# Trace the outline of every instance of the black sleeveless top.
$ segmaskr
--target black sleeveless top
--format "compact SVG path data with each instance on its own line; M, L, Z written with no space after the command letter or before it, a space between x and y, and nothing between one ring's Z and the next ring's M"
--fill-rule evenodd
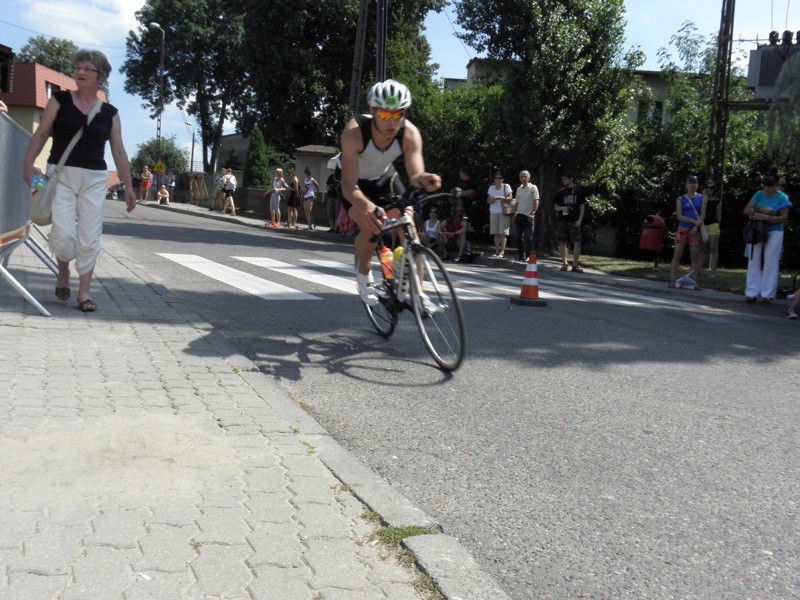
M71 152L65 165L93 170L107 170L107 165L104 158L105 152L105 144L109 140L114 117L119 111L109 103L103 103L101 109L86 129L78 142ZM75 134L80 128L85 126L88 119L73 103L71 93L67 91L54 92L54 97L60 106L53 125L52 134L53 141L48 163L57 164Z

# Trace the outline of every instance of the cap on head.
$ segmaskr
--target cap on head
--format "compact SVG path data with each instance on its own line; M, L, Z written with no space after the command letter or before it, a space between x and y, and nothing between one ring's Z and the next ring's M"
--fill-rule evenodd
M397 110L406 109L411 106L411 93L405 85L390 79L383 82L376 83L370 90L368 94L368 101L370 108L379 108Z

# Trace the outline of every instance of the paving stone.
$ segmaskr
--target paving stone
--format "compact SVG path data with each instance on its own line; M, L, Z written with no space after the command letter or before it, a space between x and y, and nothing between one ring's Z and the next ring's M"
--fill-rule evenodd
M109 508L102 511L92 522L94 533L86 536L84 543L88 545L101 545L116 548L133 548L137 546L138 541L145 533L143 522L150 514L141 509L133 510L126 510Z
M242 544L251 531L245 520L249 511L243 507L233 508L222 508L210 507L202 510L202 515L195 521L200 529L200 533L194 537L194 541L207 543L230 544Z
M278 493L250 492L246 505L251 510L246 520L252 525L259 522L282 523L292 522L297 514L297 509L295 505L290 502L291 494L287 489L286 491Z
M331 500L331 496L335 493L334 488L340 483L328 471L327 476L323 473L316 477L294 477L289 484L289 489L293 494L293 501L299 504L313 502L328 504Z
M320 600L319 594L311 589L307 583L313 575L307 566L302 566L286 568L269 565L260 565L252 569L257 579L248 587L253 599L257 599L316 600Z
M337 588L349 590L357 590L362 589L367 585L368 567L355 557L358 549L353 540L345 539L316 539L306 541L309 550L304 555L307 563L314 574L310 581L311 588L318 590L325 588Z
M150 506L151 516L147 518L147 524L162 524L176 526L194 525L196 520L200 515L200 511L194 506L186 502L175 499L162 502Z
M297 504L297 519L304 527L301 537L305 540L320 538L336 538L351 539L350 521L343 516L337 506L324 504L310 503Z
M86 550L86 556L77 561L72 570L74 580L62 593L59 600L85 600L89 598L120 598L125 590L132 585L134 579L129 565L141 555L138 549L120 549L105 547L91 547Z
M187 570L189 563L198 556L192 539L198 532L196 525L177 527L160 524L150 525L146 535L141 539L139 545L143 556L132 565L135 571L155 571L173 573L183 572Z
M248 471L245 476L246 489L251 492L278 492L286 490L287 472L283 467L277 467L273 468L257 468Z
M146 572L140 571L134 572L134 582L124 593L124 600L177 600L186 597L189 589L197 582L190 570L187 569L178 573L170 573L151 571Z
M70 575L46 575L31 573L12 573L9 577L7 588L0 585L0 600L30 600L50 598L54 597L69 584Z
M80 543L82 539L87 532L87 528L70 528L55 526L48 526L27 538L23 543L23 556L18 560L8 564L9 572L27 572L48 575L65 575L70 573L70 566L84 551Z
M303 555L306 549L299 539L299 533L300 527L295 523L257 523L247 539L255 552L245 561L251 567L267 564L286 568L302 566L304 564Z
M199 555L191 564L197 583L190 589L189 596L195 598L206 596L229 598L247 598L246 590L253 580L253 574L244 562L252 552L250 545L235 545L201 544L198 549Z

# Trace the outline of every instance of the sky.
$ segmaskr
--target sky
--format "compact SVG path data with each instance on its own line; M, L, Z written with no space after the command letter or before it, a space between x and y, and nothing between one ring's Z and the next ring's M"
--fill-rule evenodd
M139 0L31 0L19 1L5 0L0 15L0 43L18 52L30 37L40 34L70 39L80 47L98 49L106 54L113 68L110 80L110 101L119 109L122 121L124 142L129 155L136 155L137 146L156 136L156 123L142 107L139 99L125 94L119 68L125 60L125 39L128 31L137 27L134 14L144 3ZM719 30L723 0L626 0L626 49L639 46L648 57L643 69L655 70L659 68L657 55L660 48L669 46L671 38L686 20L694 21L701 35L711 35ZM734 53L755 49L757 38L764 44L770 31L800 30L800 0L757 0L736 0L734 18ZM457 29L454 7L449 6L444 13L431 13L426 21L426 34L433 49L432 60L440 65L438 77L465 78L467 62L477 55L472 48L465 47L453 32ZM166 106L162 119L162 133L164 137L175 136L177 145L190 149L192 136L191 127L185 123L192 120L174 106ZM199 162L200 145L196 144L194 161ZM234 133L234 124L229 124L224 133Z

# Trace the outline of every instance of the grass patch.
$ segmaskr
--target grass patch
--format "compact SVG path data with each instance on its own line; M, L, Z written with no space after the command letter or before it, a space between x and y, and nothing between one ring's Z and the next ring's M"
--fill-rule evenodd
M398 546L404 538L426 534L434 534L438 533L436 530L417 526L407 526L405 527L384 527L378 530L376 534L380 541L387 545Z

